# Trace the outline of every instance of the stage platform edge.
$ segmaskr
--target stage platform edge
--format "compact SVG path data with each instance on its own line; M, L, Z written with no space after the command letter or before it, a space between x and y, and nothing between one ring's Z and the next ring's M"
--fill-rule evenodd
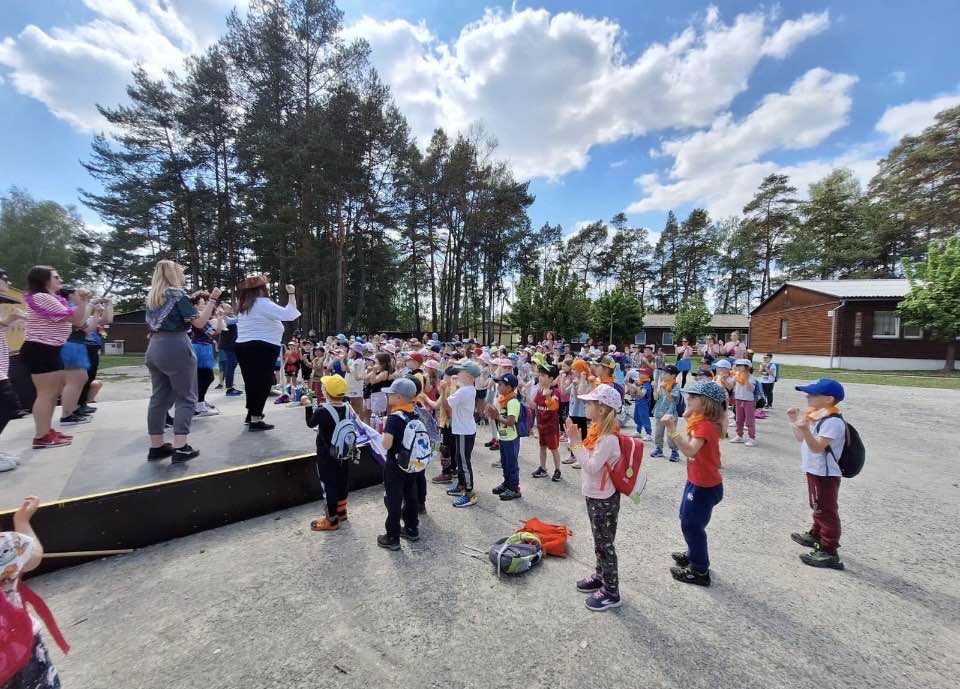
M31 522L46 551L52 553L136 549L319 500L323 493L316 469L314 452L275 459L165 481L59 500L42 505ZM350 491L358 490L382 483L382 468L369 451L364 449L350 469ZM94 557L46 558L32 576L98 559ZM0 530L13 530L12 518L14 511L0 511Z

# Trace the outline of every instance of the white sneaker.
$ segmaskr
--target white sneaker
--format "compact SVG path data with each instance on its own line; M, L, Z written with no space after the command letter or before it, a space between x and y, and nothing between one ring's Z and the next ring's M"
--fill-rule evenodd
M208 417L218 415L221 413L216 409L211 407L205 402L197 403L198 410L196 415L203 417Z
M576 469L581 469L581 465L577 462L574 462L576 463L570 464L571 468Z
M0 451L0 460L6 460L13 463L15 467L19 465L19 461L18 457L9 453L4 452Z
M747 439L744 444L748 447L756 447L758 444L756 440L754 439Z
M11 471L17 468L17 464L12 458L4 457L0 457L0 472L4 472Z
M736 436L732 438L731 438L730 442L733 443L744 443L744 439L740 436Z
M647 442L652 442L653 440L653 436L648 433L645 433L642 439Z

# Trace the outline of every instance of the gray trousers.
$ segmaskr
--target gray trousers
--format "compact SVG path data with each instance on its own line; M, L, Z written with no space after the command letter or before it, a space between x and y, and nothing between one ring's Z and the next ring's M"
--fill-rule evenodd
M658 449L663 447L664 436L666 427L663 424L660 418L656 418L655 432L654 437L654 444ZM673 439L668 434L667 439L668 443L671 450L676 450L677 446Z
M171 406L176 405L174 417L174 434L179 435L189 435L197 398L197 360L187 332L158 332L151 335L146 355L146 365L151 375L152 391L148 408L148 434L153 435L163 435L166 416Z

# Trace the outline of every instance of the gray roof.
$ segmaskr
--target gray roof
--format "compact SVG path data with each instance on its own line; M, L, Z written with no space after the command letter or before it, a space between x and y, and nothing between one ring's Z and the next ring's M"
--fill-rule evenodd
M714 314L711 319L709 326L712 328L724 330L729 329L742 329L747 330L750 326L750 320L748 315L740 314ZM674 324L675 318L675 314L645 314L643 321L643 326L651 328L672 328Z
M909 281L905 279L846 279L842 280L810 280L790 281L785 284L841 298L897 298L906 296L910 291Z

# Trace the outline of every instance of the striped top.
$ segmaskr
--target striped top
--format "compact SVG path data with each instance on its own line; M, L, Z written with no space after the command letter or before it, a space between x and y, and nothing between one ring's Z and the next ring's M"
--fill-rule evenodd
M8 380L9 368L9 349L6 337L6 328L1 326L0 327L0 381Z
M72 321L74 309L64 305L58 298L48 293L38 293L29 296L25 299L25 303L27 316L25 324L25 341L40 343L55 346L62 346L73 330Z

